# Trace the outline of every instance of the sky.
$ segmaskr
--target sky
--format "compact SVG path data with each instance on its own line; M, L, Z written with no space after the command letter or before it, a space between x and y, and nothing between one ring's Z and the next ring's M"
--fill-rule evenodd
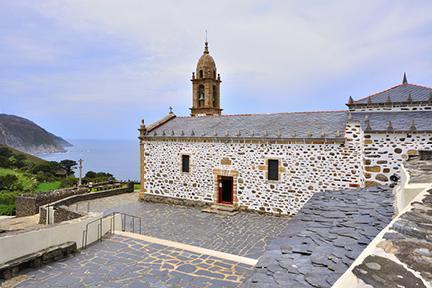
M28 118L53 133L67 139L136 139L140 119L144 118L147 124L164 117L172 106L176 115L188 116L191 105L191 74L203 49L207 29L210 53L214 58L221 77L221 104L224 114L333 110L344 109L349 96L357 99L399 84L405 71L410 83L432 86L432 1L368 1L293 1L223 0L213 1L79 0L1 0L0 6L0 112Z

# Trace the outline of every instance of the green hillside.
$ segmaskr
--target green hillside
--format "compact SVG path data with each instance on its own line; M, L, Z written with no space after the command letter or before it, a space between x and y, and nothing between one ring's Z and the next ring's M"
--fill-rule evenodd
M0 144L0 149L3 148L7 148L11 150L15 155L21 155L25 156L27 160L35 164L43 164L49 162L33 155L21 151L12 147L7 146L2 144Z
M73 168L76 164L76 161L66 160L59 162L51 161L47 161L26 153L4 145L0 145L0 215L13 215L15 212L15 200L16 196L25 193L35 193L51 191L56 189L73 186L78 181L73 175Z
M14 170L7 168L0 167L0 177L3 177L8 175L12 175L18 178L16 182L23 192L29 192L34 188L36 181L31 178L30 177L25 175L24 172L22 172L18 170Z

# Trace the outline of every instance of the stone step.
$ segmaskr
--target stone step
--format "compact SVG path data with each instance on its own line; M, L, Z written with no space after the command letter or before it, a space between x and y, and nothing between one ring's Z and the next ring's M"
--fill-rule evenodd
M209 207L202 209L202 212L208 213L212 213L220 215L229 216L233 216L240 212L234 207L226 205L216 205L216 204Z

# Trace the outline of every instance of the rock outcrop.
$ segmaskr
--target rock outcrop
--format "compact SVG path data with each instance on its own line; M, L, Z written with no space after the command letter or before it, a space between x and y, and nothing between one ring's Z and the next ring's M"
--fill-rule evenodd
M67 141L47 131L33 122L27 119L13 115L0 114L0 143L17 149L26 152L35 154L36 153L41 153L64 152L66 147L71 146Z

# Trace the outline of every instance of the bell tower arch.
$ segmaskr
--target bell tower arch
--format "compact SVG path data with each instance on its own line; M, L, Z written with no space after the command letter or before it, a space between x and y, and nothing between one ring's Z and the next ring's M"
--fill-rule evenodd
M220 107L220 85L221 81L220 76L217 72L215 61L209 53L207 40L205 43L205 48L203 54L199 59L197 64L196 71L192 73L192 101L191 116L201 116L220 115L222 110Z

